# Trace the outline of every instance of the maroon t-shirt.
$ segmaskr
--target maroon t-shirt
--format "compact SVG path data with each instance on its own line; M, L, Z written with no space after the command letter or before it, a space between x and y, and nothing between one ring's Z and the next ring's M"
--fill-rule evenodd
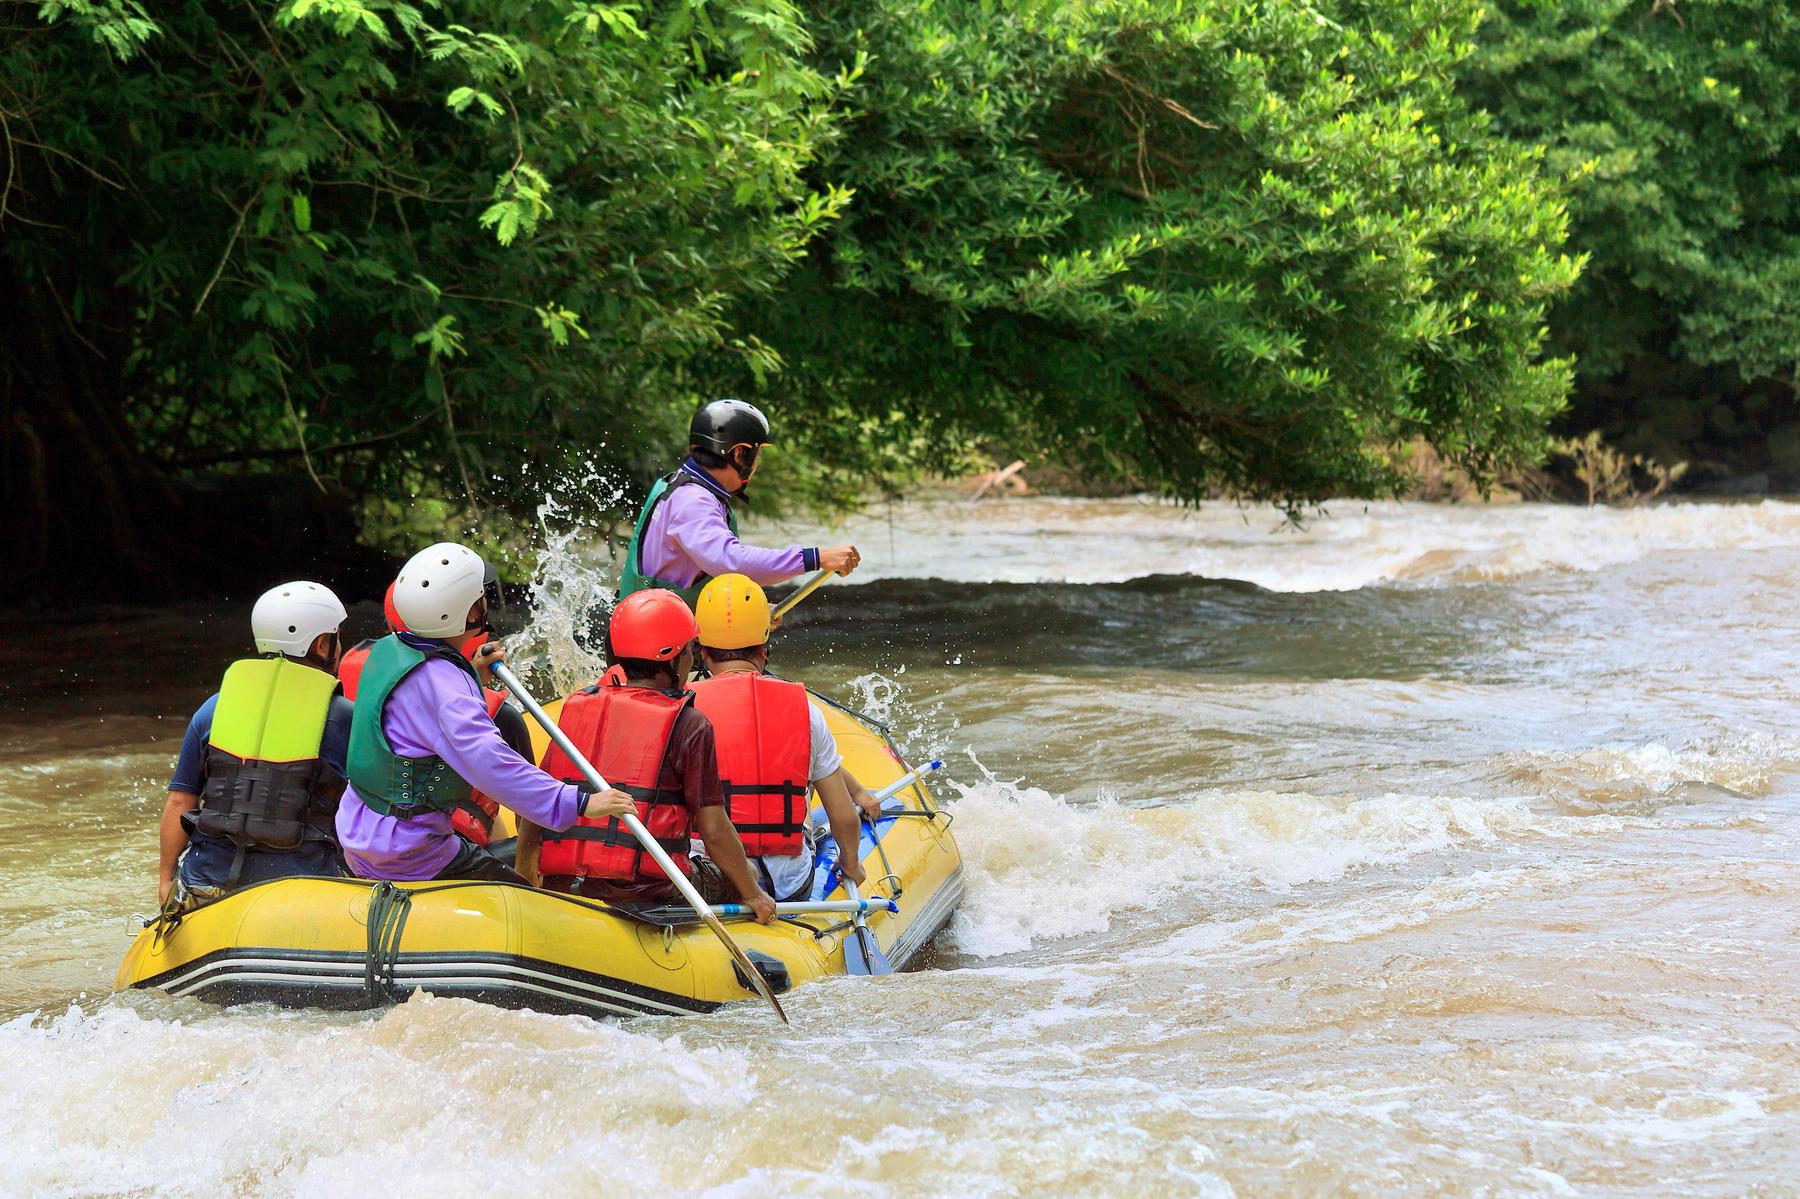
M690 829L697 826L699 814L704 808L723 805L724 798L717 765L714 727L706 716L691 705L681 710L673 726L658 782L659 790L681 792L689 811ZM610 902L655 902L675 895L674 886L666 881L631 883L591 878L583 879L577 894ZM546 876L543 881L544 888L568 893L575 890L572 876Z

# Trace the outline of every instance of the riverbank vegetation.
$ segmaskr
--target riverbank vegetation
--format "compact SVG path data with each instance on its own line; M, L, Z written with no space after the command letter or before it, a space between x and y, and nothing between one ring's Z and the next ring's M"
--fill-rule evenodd
M1697 480L1767 489L1800 487L1800 419L1795 390L1800 347L1800 8L1781 0L1562 0L1494 0L1462 71L1466 98L1493 114L1493 128L1516 142L1543 145L1548 173L1567 180L1571 245L1586 257L1582 276L1551 310L1552 350L1575 358L1578 369L1565 429L1598 431L1628 454L1692 462Z
M408 501L512 527L558 478L645 480L670 462L697 399L731 392L767 405L782 440L763 490L827 505L969 463L973 447L1001 443L1095 477L1132 479L1191 500L1221 491L1289 506L1404 490L1406 464L1384 447L1418 442L1477 485L1544 456L1570 392L1587 424L1617 423L1611 403L1646 372L1736 372L1738 392L1668 399L1710 436L1791 403L1782 249L1791 238L1791 18L1773 4L1598 0L1557 7L1455 0L933 4L867 0L623 3L391 0L55 0L8 7L0 53L0 469L15 575L28 595L127 595L240 586L408 523ZM561 498L615 515L638 492L584 483ZM1743 236L1729 263L1711 247Z

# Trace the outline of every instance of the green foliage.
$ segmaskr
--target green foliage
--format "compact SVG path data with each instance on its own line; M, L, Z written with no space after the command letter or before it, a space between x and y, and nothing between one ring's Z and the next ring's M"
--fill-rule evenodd
M919 4L896 0L857 0L813 9L818 62L867 64L851 113L814 174L855 191L855 201L774 303L743 317L790 365L770 384L827 444L845 427L899 412L943 448L973 434L1007 450L1036 450L1102 473L1140 474L1189 499L1219 488L1296 505L1333 496L1390 493L1404 481L1380 446L1423 435L1456 464L1486 478L1500 462L1536 456L1567 386L1568 364L1538 356L1545 306L1575 278L1576 264L1560 254L1564 214L1537 178L1535 155L1500 142L1454 91L1455 71L1470 51L1479 11L1471 0L1295 5L1279 1Z
M8 166L0 203L0 295L22 295L42 343L0 343L0 387L21 397L55 364L56 389L107 435L73 448L76 476L125 487L127 458L166 474L293 467L364 496L426 497L478 519L498 506L517 516L572 459L644 478L670 461L696 399L741 388L769 402L785 445L770 481L821 502L966 462L971 444L1034 451L1105 474L1146 478L1190 499L1219 488L1290 504L1393 491L1402 477L1381 447L1421 436L1476 477L1540 452L1569 368L1539 354L1543 311L1577 273L1532 152L1498 141L1452 86L1478 22L1474 0L1097 0L1093 3L831 0L801 10L788 1L378 0L50 0L0 48L0 115ZM4 475L44 479L56 445L51 403L15 408ZM401 535L405 511L363 506L369 529Z
M1721 447L1752 437L1766 397L1745 383L1782 379L1789 404L1800 359L1800 10L1786 0L1498 0L1481 31L1479 52L1465 65L1466 94L1493 111L1497 128L1524 144L1544 144L1547 167L1570 180L1572 239L1591 260L1581 281L1552 314L1556 348L1579 355L1585 421L1609 420L1620 400L1637 406L1622 432L1638 445L1659 433L1663 452L1709 440Z
M515 476L583 456L640 470L669 454L667 412L691 407L690 364L699 357L733 358L746 371L772 369L774 356L730 326L733 303L764 295L845 202L844 192L804 180L841 84L811 69L798 10L784 0L643 5L507 0L306 0L169 3L149 16L131 0L61 0L43 8L43 23L0 48L0 99L17 174L3 198L0 269L19 280L48 279L85 337L109 329L114 392L137 445L168 468L253 467L294 458L360 492L425 485L462 503L523 502Z

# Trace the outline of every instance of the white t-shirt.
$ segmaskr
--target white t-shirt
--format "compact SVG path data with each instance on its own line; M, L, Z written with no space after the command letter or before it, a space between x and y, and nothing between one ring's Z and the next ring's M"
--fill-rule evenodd
M752 857L751 863L758 876L758 881L779 901L810 886L813 856L810 851L804 848L796 855ZM842 767L842 757L821 710L809 702L808 706L810 739L809 782L814 783L831 775Z

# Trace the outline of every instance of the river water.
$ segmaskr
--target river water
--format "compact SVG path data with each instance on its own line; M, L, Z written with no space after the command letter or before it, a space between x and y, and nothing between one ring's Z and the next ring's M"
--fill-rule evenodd
M3 624L6 728L0 731L0 1021L3 1189L40 1195L482 1195L1615 1195L1800 1193L1800 739L1791 730L1800 648L1800 505L1672 505L1643 511L1340 505L1296 532L1267 511L1034 498L981 503L917 499L805 538L858 541L865 568L802 607L779 643L778 666L885 717L914 753L943 753L971 890L928 966L899 977L827 981L791 995L787 1029L750 1004L708 1018L598 1023L419 997L377 1016L218 1009L152 995L107 996L132 913L150 909L160 792L186 717L244 636L245 608L85 614Z

